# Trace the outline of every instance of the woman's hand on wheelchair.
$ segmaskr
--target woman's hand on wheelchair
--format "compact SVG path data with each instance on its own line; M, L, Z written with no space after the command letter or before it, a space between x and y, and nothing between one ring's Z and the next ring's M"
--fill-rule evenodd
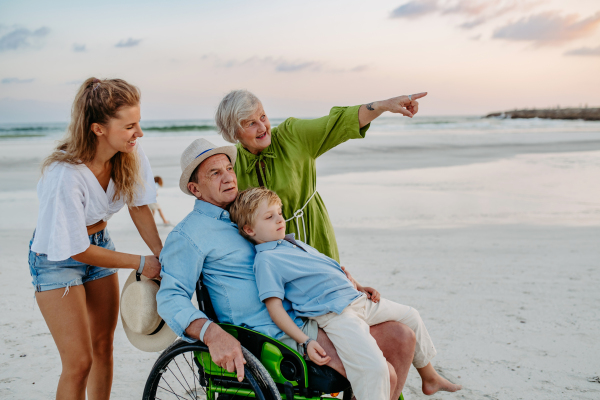
M307 353L310 359L316 364L321 366L327 364L332 359L328 356L327 356L325 351L315 339L308 344Z
M147 255L149 256L145 256L145 260L144 267L142 273L146 278L160 280L161 265L157 256L151 255Z

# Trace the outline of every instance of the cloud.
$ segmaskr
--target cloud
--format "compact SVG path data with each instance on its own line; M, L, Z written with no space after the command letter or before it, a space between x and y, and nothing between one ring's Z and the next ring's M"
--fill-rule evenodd
M467 29L471 29L476 27L488 21L488 18L482 17L469 21L465 22L459 25L460 28Z
M477 16L481 14L491 8L495 7L501 3L497 0L479 1L464 0L460 0L453 5L448 6L443 9L443 14L451 14L453 13L473 16Z
M600 46L593 48L588 47L584 47L568 51L564 54L568 56L600 56Z
M349 68L349 72L363 72L369 69L370 68L366 65L359 65L357 66L350 69Z
M513 41L532 41L537 45L557 44L563 42L574 40L588 35L592 33L600 23L600 12L583 20L579 20L579 16L575 14L563 16L558 12L546 12L530 16L508 24L495 30L492 37L496 39L503 39Z
M39 42L40 39L48 35L50 29L46 27L42 27L34 31L23 28L16 29L0 37L0 51L13 50L30 47Z
M395 9L391 12L389 17L393 19L396 18L415 18L420 17L427 14L433 13L439 9L437 0L414 0L402 5Z
M222 59L218 56L214 54L205 54L199 58L203 61L212 62L216 68L233 68L258 66L262 69L270 69L276 72L285 73L293 73L305 71L332 73L344 73L348 72L353 73L361 72L367 70L368 66L364 65L360 65L348 68L334 68L328 67L323 63L318 61L300 60L291 61L282 58L264 57L260 57L254 56L243 60L235 59Z
M80 44L74 43L72 48L74 52L86 52L86 45L84 44Z
M5 78L1 80L1 83L4 84L14 84L12 83L18 84L29 83L34 81L34 78L26 79L21 79L14 77L10 77L12 78Z
M454 1L448 0L444 1L440 0L413 0L397 8L391 12L390 18L417 18L429 14L438 13L443 16L453 15L457 15L465 17L465 21L459 25L460 28L467 29L472 29L512 11L527 11L543 3L546 0L534 0L530 1L516 0L458 0Z
M137 39L129 38L126 40L122 40L114 46L118 48L134 47L138 45L139 45L142 40L143 39Z
M275 70L279 72L296 72L304 70L320 70L320 64L315 62L289 62L283 61L275 64Z

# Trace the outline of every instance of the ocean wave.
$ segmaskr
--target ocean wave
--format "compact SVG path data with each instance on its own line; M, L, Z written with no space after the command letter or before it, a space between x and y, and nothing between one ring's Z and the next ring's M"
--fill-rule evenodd
M56 130L58 129L54 127L42 126L27 126L23 127L0 127L0 135L2 134L1 132L21 132L42 131L47 131Z
M200 131L217 130L217 127L212 125L174 125L172 126L150 126L142 127L143 132L144 131L171 132L196 131Z
M41 134L0 134L0 140L4 139L27 138L40 137L44 137L47 135Z

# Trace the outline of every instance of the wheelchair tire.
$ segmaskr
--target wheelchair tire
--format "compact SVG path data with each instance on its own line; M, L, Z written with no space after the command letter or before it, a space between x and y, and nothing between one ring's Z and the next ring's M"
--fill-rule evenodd
M242 351L246 361L244 381L240 382L230 376L220 375L207 375L195 356L195 352L208 352L208 347L201 342L189 343L179 339L162 353L155 363L146 382L143 395L144 400L162 399L215 400L215 394L223 393L224 398L234 399L253 398L248 392L252 391L257 400L281 400L281 396L274 382L264 367L249 351L242 347ZM226 393L222 392L222 388L227 388ZM215 389L215 385L220 388Z

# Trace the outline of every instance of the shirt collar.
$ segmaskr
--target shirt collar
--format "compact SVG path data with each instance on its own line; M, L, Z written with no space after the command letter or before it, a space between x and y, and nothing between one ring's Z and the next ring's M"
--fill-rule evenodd
M284 240L285 240L295 245L299 245L298 244L295 239L295 233L285 234Z
M271 158L277 158L277 157L273 150L273 144L271 143L268 147L263 150L257 156L249 151L239 142L235 145L241 152L250 162L253 166L258 159Z
M281 240L277 241L272 241L259 244L255 245L255 249L257 253L264 251L272 250L276 248L278 244L281 244Z
M211 218L217 219L226 220L230 222L230 215L228 211L221 208L212 204L202 200L196 199L194 209L202 213Z
M273 250L279 245L283 244L285 242L289 242L288 246L290 245L294 245L305 251L307 251L295 241L295 234L293 233L285 235L283 240L272 241L259 244L255 246L256 252L259 253L263 251Z

